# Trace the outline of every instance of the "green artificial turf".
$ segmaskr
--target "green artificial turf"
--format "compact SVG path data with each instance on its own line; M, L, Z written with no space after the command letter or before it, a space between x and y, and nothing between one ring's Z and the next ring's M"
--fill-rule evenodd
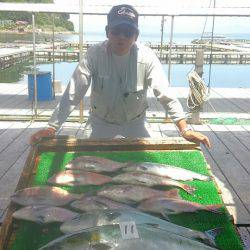
M99 152L86 152L70 153L46 152L41 154L36 174L33 179L31 185L35 186L42 185L47 185L48 178L59 171L64 169L66 163L78 156L85 155L90 155L108 158L116 161L125 162L131 161L138 162L154 162L168 164L184 168L202 174L209 175L209 174L203 154L198 150L189 151L179 150L181 151L161 152ZM240 239L231 221L228 213L223 206L220 214L202 211L169 216L171 222L200 231L204 231L220 227L222 228L222 232L217 236L216 241L217 247L224 250L235 249L233 250L243 249ZM29 222L19 221L18 228L15 234L15 240L10 249L19 250L35 250L61 235L59 229L60 223L55 223L45 226ZM222 204L222 200L213 181L201 181L196 180L184 182L190 185L196 187L195 195L191 195L180 189L180 194L183 199L201 203L206 205L211 204ZM67 190L76 193L82 193L93 194L104 186L83 186L81 187L63 187ZM120 170L112 175L115 175L121 172ZM162 187L159 189L168 189Z

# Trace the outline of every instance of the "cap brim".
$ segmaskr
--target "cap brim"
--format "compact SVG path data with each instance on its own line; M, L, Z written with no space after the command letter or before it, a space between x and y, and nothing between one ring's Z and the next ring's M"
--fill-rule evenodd
M120 20L113 22L107 26L110 28L113 28L120 25L127 25L132 27L136 29L137 31L138 29L138 28L137 24L133 23L123 20Z

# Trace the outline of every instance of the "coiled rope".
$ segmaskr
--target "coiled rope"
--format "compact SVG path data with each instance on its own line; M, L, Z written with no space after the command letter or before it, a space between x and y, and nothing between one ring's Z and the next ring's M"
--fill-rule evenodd
M203 103L208 100L209 96L209 90L204 81L203 80L193 68L188 74L187 77L189 84L190 89L189 90L189 94L187 100L187 107L188 107L190 111L196 110L202 107Z

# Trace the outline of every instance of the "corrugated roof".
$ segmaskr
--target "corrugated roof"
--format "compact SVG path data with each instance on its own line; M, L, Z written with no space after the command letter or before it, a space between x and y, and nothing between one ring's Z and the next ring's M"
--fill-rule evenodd
M135 7L141 16L195 16L250 16L250 7L244 8L184 8L174 9L167 6L135 6ZM18 12L22 11L33 12L60 13L79 14L79 6L70 4L68 6L56 4L41 4L19 3L0 3L0 11L14 11ZM91 15L106 15L109 11L111 7L110 5L89 5L84 7L83 13Z

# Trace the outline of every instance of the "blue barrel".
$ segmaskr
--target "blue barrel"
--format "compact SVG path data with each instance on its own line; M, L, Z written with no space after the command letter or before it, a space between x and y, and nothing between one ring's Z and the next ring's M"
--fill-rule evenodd
M55 99L55 97L52 82L51 72L37 72L36 77L37 75L37 100L40 101L47 101ZM28 88L29 100L34 100L34 75L33 73L29 73L28 76Z

